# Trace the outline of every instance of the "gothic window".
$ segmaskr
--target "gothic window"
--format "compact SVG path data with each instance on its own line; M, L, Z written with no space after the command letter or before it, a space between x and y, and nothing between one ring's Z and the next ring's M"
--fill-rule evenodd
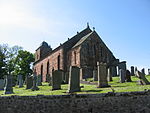
M49 74L49 60L47 63L47 74Z
M74 50L74 61L76 65L76 52Z
M58 71L60 68L60 55L58 55L57 60Z
M100 51L101 57L102 59L103 55L103 48L101 47L100 49L101 53Z
M93 49L94 53L94 56L96 56L96 46L94 44L94 51Z
M41 65L41 75L43 75L43 65Z

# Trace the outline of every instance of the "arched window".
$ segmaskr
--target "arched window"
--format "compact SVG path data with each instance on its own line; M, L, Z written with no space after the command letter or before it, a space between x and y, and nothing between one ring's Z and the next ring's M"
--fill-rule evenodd
M43 74L43 65L41 65L41 77Z
M47 74L49 74L49 60L47 63Z
M58 55L57 60L58 71L60 68L60 55Z
M74 50L74 61L76 65L76 52Z

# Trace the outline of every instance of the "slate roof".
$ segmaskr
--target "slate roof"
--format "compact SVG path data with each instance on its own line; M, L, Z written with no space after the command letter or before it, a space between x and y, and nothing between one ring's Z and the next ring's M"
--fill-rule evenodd
M90 32L90 33L81 38L72 48L74 48L82 44L93 32Z

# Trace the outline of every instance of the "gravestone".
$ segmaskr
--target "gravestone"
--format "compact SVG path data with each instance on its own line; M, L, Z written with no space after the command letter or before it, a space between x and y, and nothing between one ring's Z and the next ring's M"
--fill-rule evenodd
M124 62L120 62L118 65L119 70L122 69L125 71L126 71L126 61L122 61Z
M144 68L140 71L145 75L147 75L145 73L145 69Z
M112 75L113 77L117 76L117 70L116 66L112 66L111 69L112 67Z
M134 66L131 66L131 76L134 76L135 74L134 70Z
M52 72L52 90L57 90L61 89L62 77L62 71L58 70L54 70L56 71Z
M26 89L31 89L33 85L33 76L27 75L26 76Z
M18 75L17 79L19 87L19 88L23 87L23 79L22 75Z
M120 69L119 72L120 82L123 83L125 82L125 76L126 72L122 69Z
M37 86L37 78L36 74L33 74L33 85L31 89L32 91L39 90L39 88Z
M37 86L42 86L42 75L38 75L37 78Z
M12 75L6 75L6 83L4 89L4 94L12 94L13 93L12 80Z
M101 63L97 62L98 74L98 86L96 87L100 88L105 87L110 87L110 85L108 85L107 76L106 63Z
M4 88L5 84L4 79L0 79L0 90L4 90Z
M107 79L109 82L112 81L112 68L110 66L107 70Z
M150 75L150 69L148 69L148 75Z
M69 83L68 92L71 93L80 91L80 68L79 68L75 66L70 66L69 77Z
M68 84L69 80L69 72L66 72L65 75L65 83Z
M135 69L135 74L136 72L137 71L138 71L136 66Z
M126 82L132 82L131 77L130 71L128 70L126 70Z
M94 81L98 81L98 78L97 69L94 69L93 72L93 79Z
M144 74L139 71L137 71L136 74L137 76L140 80L141 85L149 85L150 83L146 78Z

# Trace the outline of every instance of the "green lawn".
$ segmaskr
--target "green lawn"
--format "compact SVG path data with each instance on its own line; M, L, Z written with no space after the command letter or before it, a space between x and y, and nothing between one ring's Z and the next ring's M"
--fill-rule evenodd
M123 92L140 91L144 91L146 89L150 89L150 85L138 85L138 82L136 81L140 80L136 77L132 77L132 82L120 83L119 82L119 78L117 77L113 77L113 81L108 83L112 86L111 87L105 88L96 88L96 85L90 85L82 84L80 85L85 87L81 89L81 92L77 92L77 94L90 94L103 93L112 92L112 88L115 92ZM31 91L30 89L26 90L25 87L25 86L22 88L18 88L18 86L17 86L13 88L14 92L14 94L8 94L11 95L18 95L22 96L33 95L64 95L68 93L66 93L68 86L67 84L61 86L62 88L61 90L57 90L51 91L52 87L47 85L49 84L47 83L43 83L43 86L39 86L40 90L36 91ZM7 96L9 95L4 95L4 91L1 90L0 93L1 96ZM148 75L146 76L149 81L150 81L150 75Z

